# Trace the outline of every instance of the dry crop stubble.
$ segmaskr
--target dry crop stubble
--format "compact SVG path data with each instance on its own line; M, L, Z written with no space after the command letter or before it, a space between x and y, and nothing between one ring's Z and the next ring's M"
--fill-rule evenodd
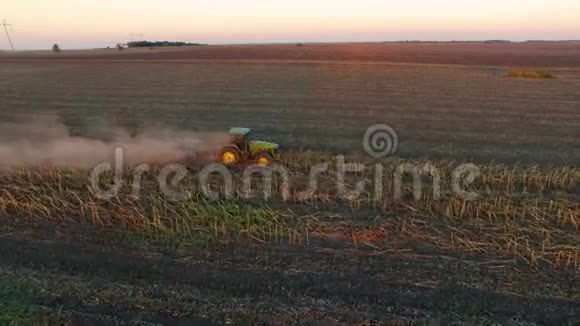
M557 267L577 268L579 256L577 239L580 210L574 185L578 185L578 172L576 168L564 167L553 169L522 165L515 169L492 164L482 167L482 175L473 189L482 192L477 200L469 201L459 198L443 184L441 199L433 199L429 178L424 180L425 188L422 198L416 201L411 197L411 178L403 178L404 198L396 199L390 190L389 175L403 160L396 160L385 165L385 194L378 203L371 193L352 200L343 199L336 189L336 171L331 170L320 176L319 189L314 196L307 199L299 196L306 186L304 175L307 167L299 162L312 162L314 153L302 157L296 153L286 157L293 169L289 179L294 187L288 202L282 202L280 190L281 180L275 177L273 199L265 202L261 198L261 178L257 177L253 181L257 195L252 199L245 199L241 175L234 174L236 199L212 201L206 198L199 187L196 170L191 170L187 178L179 183L179 189L186 191L190 199L175 202L167 198L160 189L155 170L143 175L139 197L132 197L130 169L126 174L127 187L116 197L109 201L96 198L88 189L88 172L80 170L63 170L25 169L18 171L3 171L1 176L0 211L3 215L62 222L76 221L109 228L119 226L129 229L179 236L207 237L224 240L233 240L243 238L265 243L280 241L306 245L313 240L334 238L375 247L388 246L390 240L401 238L411 241L430 243L443 250L479 253L490 255L512 255L523 259L535 266L544 263ZM360 179L372 180L372 172L346 179L346 187L351 190ZM431 161L431 165L448 168L455 165L449 161ZM217 177L211 180L214 189L220 189L224 181ZM332 161L333 157L318 153L320 161ZM405 161L419 166L427 161ZM564 195L554 198L550 197L556 191ZM497 179L498 171L506 171L501 178Z

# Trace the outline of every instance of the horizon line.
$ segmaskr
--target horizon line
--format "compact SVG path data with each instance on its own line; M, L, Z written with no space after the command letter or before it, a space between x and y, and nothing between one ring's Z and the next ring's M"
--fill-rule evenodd
M463 40L459 39L445 40L432 40L410 39L409 40L361 41L310 41L266 42L243 42L237 43L233 42L223 43L208 43L193 41L184 41L156 40L152 41L146 40L142 40L130 41L122 43L116 42L96 42L99 43L104 43L113 45L118 44L127 44L133 42L180 42L189 43L183 46L217 46L240 45L283 45L306 44L316 45L333 44L370 44L393 43L507 43L517 44L530 43L580 43L580 39L536 39L522 40L500 39L477 39L471 40L467 39ZM0 52L15 52L38 51L50 51L50 49L42 48L28 48L30 49L20 50L0 49ZM68 48L68 50L94 50L111 48L110 47L96 47L74 48ZM183 47L181 46L166 46L169 47Z

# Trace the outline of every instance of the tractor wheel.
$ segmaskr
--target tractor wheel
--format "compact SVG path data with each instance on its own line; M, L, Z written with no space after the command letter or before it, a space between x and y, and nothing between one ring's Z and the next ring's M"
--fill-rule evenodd
M254 157L254 163L262 167L264 167L268 166L273 163L274 160L270 154L266 152L259 152L261 153L257 153Z
M221 152L219 158L220 162L227 166L239 164L241 160L241 155L238 149L234 147L225 147Z

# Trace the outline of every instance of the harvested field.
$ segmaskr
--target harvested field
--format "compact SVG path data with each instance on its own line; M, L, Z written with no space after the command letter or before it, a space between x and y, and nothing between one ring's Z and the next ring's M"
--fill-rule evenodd
M537 42L502 44L476 43L362 43L328 44L308 44L301 46L290 44L256 45L221 45L150 49L131 49L120 52L115 49L88 51L69 51L65 49L62 53L54 54L48 51L40 51L29 53L0 53L0 60L24 59L45 60L63 59L68 60L188 60L202 59L207 60L237 60L246 59L255 60L312 61L340 61L417 63L507 66L580 67L580 41L575 42Z
M577 43L519 44L399 44L226 46L152 50L62 52L56 57L49 53L0 54L0 153L11 156L0 163L0 322L49 324L144 325L236 324L485 325L575 325L580 323L579 266L580 178L580 66ZM189 160L184 178L169 184L173 197L160 184L160 162L185 158L183 143L196 140L202 132L222 132L233 126L252 127L258 137L281 143L284 155L276 162L288 171L288 192L281 191L285 178L275 173L271 198L264 198L260 175L251 178L254 196L247 196L242 168L230 168L233 185L232 198L226 197L224 179L211 175L209 186L221 194L209 199L200 181L202 162ZM133 166L125 166L121 191L111 198L101 198L92 189L88 161L100 159L111 140L119 141L152 167L137 178ZM361 142L366 128L377 123L387 123L399 132L399 150L394 157L375 160L364 154ZM547 71L554 79L505 78L510 65L518 71ZM458 167L474 162L478 173L473 182L453 183ZM318 191L305 196L312 166L330 164L317 180ZM364 168L340 178L339 156ZM366 182L360 196L345 196L343 189L354 190L361 180ZM37 161L44 163L33 166L29 148L47 151ZM429 171L419 175L422 193L414 195L414 171ZM98 186L114 185L113 175L105 174ZM59 151L63 142L85 148ZM413 168L399 179L395 177L401 167Z
M233 125L252 127L260 136L270 138L288 148L300 148L339 153L362 151L361 141L365 128L378 123L387 123L397 130L401 141L399 155L406 157L428 157L491 161L568 164L580 162L580 144L578 111L580 107L580 69L550 69L557 78L548 80L504 79L505 69L493 67L331 64L312 64L224 63L199 62L183 64L157 63L89 63L0 63L2 78L0 84L0 118L5 121L15 116L40 115L62 115L71 128L79 131L96 120L115 120L120 124L134 129L144 125L159 124L189 130L203 130L223 131Z

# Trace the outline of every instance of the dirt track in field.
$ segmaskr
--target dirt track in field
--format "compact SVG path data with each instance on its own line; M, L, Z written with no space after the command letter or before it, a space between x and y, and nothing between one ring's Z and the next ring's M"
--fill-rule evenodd
M450 64L507 66L580 67L580 42L532 42L528 43L495 44L477 43L365 43L343 44L307 44L299 47L294 44L264 45L221 45L156 49L131 49L120 52L115 49L104 50L70 51L65 50L61 53L55 54L40 51L35 53L0 53L0 61L18 59L35 59L130 60L180 60L203 59L217 60L226 59L283 60L306 61L310 60L321 61L363 61Z
M63 282L69 290L53 292L53 304L87 320L98 321L106 325L107 316L114 316L121 321L134 320L142 309L147 309L148 315L139 315L141 319L175 325L201 321L205 315L214 321L224 322L231 316L245 312L252 321L281 322L285 317L305 321L339 321L347 323L371 319L390 321L437 319L445 323L455 320L484 320L504 323L510 320L543 324L565 324L573 321L578 312L578 298L574 291L574 271L538 271L509 261L487 261L472 257L443 256L437 253L422 253L412 246L387 253L377 253L368 249L321 244L307 247L269 246L220 246L208 248L193 248L187 254L139 253L120 245L104 232L90 236L69 227L45 226L27 229L23 234L17 230L0 235L0 265L25 274L35 270L34 277L49 288ZM119 296L119 301L87 304L100 296L105 291L109 297ZM90 293L83 297L82 284L90 284ZM139 302L160 305L147 307L139 306Z

